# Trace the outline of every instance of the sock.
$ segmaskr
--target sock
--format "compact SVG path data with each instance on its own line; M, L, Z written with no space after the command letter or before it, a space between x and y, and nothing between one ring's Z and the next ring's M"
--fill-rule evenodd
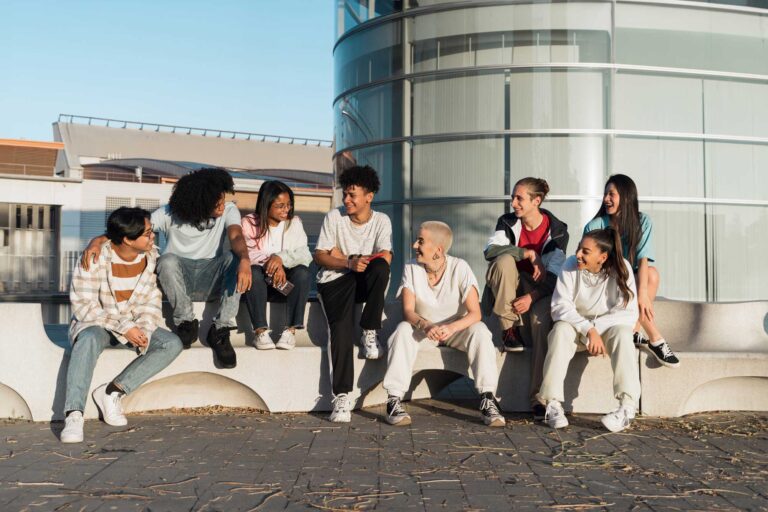
M125 393L113 383L115 382L110 382L107 386L105 391L107 395L111 395L112 393L117 392L121 394Z
M660 338L659 340L655 341L649 341L650 345L656 347L657 347L667 342L665 340L664 338Z

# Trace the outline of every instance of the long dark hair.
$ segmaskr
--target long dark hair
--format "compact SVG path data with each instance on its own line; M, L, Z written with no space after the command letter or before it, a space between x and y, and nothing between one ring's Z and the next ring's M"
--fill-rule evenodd
M610 176L605 185L604 190L611 184L614 185L620 197L619 208L615 216L611 217L611 225L620 232L618 233L625 238L628 251L628 258L634 268L636 265L636 256L637 246L640 240L642 234L638 201L638 194L636 185L630 177L622 174L615 174ZM604 204L603 203L594 218L601 217L607 215Z
M628 303L634 295L627 283L629 276L629 271L624 263L624 259L622 253L622 245L620 233L615 229L610 227L603 229L593 230L585 234L582 238L592 238L602 253L607 253L608 257L603 267L607 271L609 275L613 275L616 279L624 300L623 306L626 307Z
M258 228L256 240L263 238L266 234L268 230L268 218L269 210L276 199L283 193L288 193L290 200L290 207L286 224L286 229L289 225L294 216L294 195L290 187L278 180L272 180L263 182L259 190L256 204L254 214L255 219L250 222Z
M222 195L228 193L234 193L234 183L232 177L226 170L219 168L204 168L181 177L174 187L169 202L171 212L179 221L201 227L210 219Z

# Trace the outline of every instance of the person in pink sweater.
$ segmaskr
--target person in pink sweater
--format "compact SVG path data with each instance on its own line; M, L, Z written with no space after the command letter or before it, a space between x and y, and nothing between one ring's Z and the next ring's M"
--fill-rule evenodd
M308 240L300 218L294 215L294 196L292 190L279 180L265 181L260 188L254 213L243 217L241 223L251 264L252 285L245 295L256 338L255 347L260 350L277 349L289 350L295 346L295 329L304 329L304 315L310 287L309 265L312 259L308 246ZM266 305L268 301L287 301L287 323L276 344L272 339L266 315Z

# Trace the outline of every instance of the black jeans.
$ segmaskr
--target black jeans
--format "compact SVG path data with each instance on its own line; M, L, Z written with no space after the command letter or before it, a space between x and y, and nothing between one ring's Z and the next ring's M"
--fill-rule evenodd
M310 288L310 273L308 267L301 265L291 268L284 268L287 279L295 286L286 297L265 282L266 275L262 266L251 265L252 279L251 289L245 293L248 309L254 329L268 328L266 313L267 302L287 302L287 327L304 328L304 316Z
M389 281L390 271L389 263L380 258L372 261L363 273L351 272L330 282L318 284L318 291L323 309L329 328L329 362L331 366L332 394L348 393L352 391L354 378L354 303L365 303L359 325L364 329L380 329L385 301L385 292Z

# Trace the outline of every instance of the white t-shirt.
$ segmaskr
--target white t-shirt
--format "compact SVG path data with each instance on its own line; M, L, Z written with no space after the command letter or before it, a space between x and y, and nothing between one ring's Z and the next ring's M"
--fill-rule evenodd
M156 209L151 216L152 231L165 233L167 243L164 253L172 254L189 259L209 259L222 255L223 241L228 227L234 225L240 226L240 214L234 202L226 202L223 215L215 219L211 218L201 229L191 224L181 223L172 216L169 205Z
M477 280L467 262L462 259L447 255L446 268L439 282L433 287L429 285L426 271L414 258L406 263L403 272L401 285L398 291L398 298L405 287L410 290L416 297L415 312L432 323L438 323L452 321L467 315L465 303L470 290L474 287L479 296L479 288Z
M370 219L363 226L352 223L348 215L341 213L341 209L334 209L326 214L316 246L316 250L330 250L336 246L344 255L362 254L368 255L383 251L392 251L392 230L390 218L384 213L373 211ZM348 269L335 270L327 269L321 269L317 276L317 283L326 283L334 280L349 272Z
M268 250L270 255L277 253L282 251L283 241L283 236L285 229L285 221L281 221L277 226L273 227L269 227L269 235L268 239L269 245Z

